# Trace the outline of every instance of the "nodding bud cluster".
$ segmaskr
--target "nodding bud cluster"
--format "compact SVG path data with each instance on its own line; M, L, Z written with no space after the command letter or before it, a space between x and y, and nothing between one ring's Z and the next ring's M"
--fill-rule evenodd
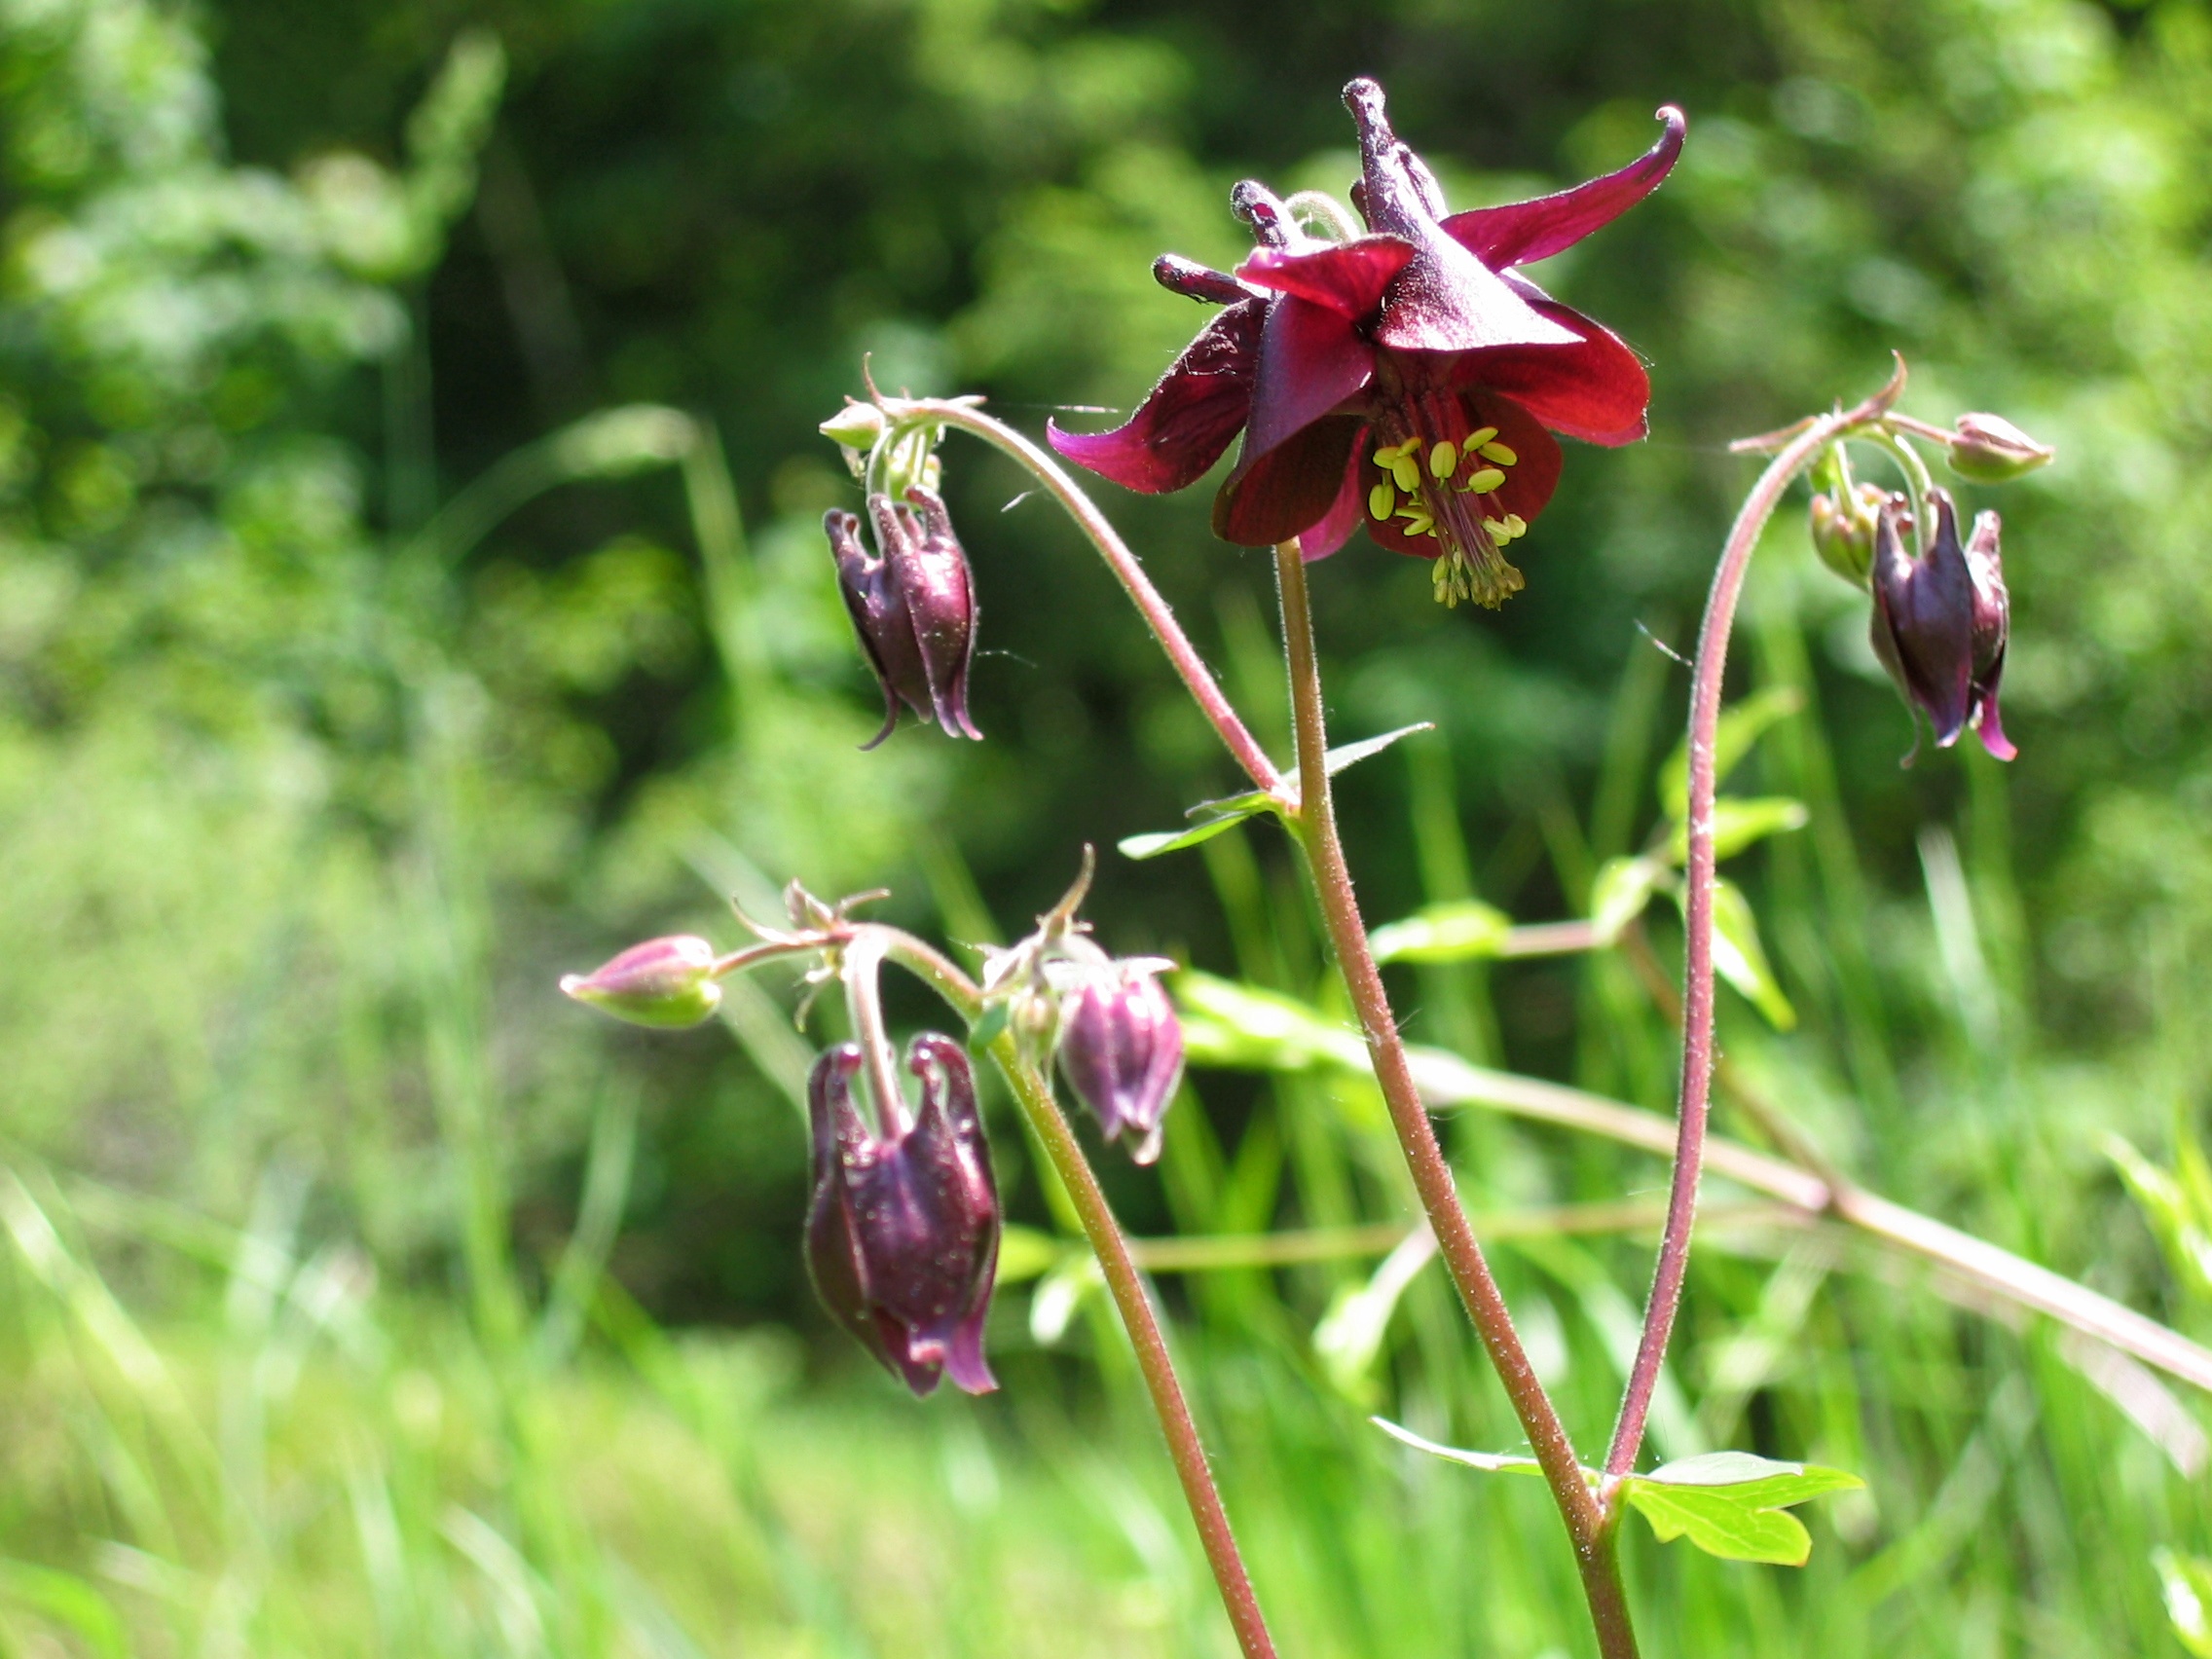
M1970 413L1958 417L1947 453L1950 468L1963 479L1985 483L2009 482L2050 462L2056 451L2038 442L2007 420L1988 413Z
M630 1022L656 1028L685 1028L710 1018L721 1000L721 987L713 975L718 955L708 940L687 935L652 940L627 949L586 976L567 975L559 981L562 991L576 1000Z
M1178 1015L1156 976L1175 965L1158 958L1117 960L1086 975L1063 1004L1059 1059L1070 1087L1097 1114L1106 1139L1132 1138L1131 1157L1139 1165L1154 1162L1160 1154L1165 1113L1175 1093L1183 1067L1184 1046Z
M1856 587L1865 587L1871 565L1878 513L1886 494L1870 482L1852 485L1839 480L1835 492L1816 491L1811 499L1811 532L1814 548L1825 565Z
M969 1064L961 1045L943 1034L924 1033L907 1047L907 1067L922 1081L922 1108L909 1123L903 1100L878 1100L879 1132L871 1132L852 1099L851 1084L864 1061L859 1048L846 1044L822 1056L809 1080L812 1195L805 1232L805 1255L816 1291L830 1313L918 1396L934 1391L942 1373L968 1393L988 1392L997 1386L984 1359L981 1340L996 1271L1001 1216Z
M896 726L902 701L927 722L934 719L947 734L979 738L967 710L968 676L974 650L977 610L969 566L940 498L919 483L906 488L903 502L877 492L866 500L876 551L863 543L859 516L833 509L824 517L844 601L885 696L885 724L865 748L880 744Z
M1976 728L1988 753L2004 761L2017 753L2003 732L1997 701L2009 636L2009 599L2001 570L1999 514L1987 510L1976 516L1970 540L1961 547L1955 506L1946 491L1933 488L1927 496L1935 526L1917 559L1905 550L1904 533L1911 523L1905 497L1892 496L1879 511L1871 580L1874 607L1871 636L1874 649L1909 702L1928 717L1939 747L1950 747L1964 729Z

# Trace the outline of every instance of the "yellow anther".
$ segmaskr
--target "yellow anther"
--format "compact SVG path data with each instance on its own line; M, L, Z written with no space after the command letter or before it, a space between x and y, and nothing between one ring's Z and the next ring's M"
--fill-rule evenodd
M1498 468L1489 467L1476 472L1467 481L1466 489L1477 494L1488 494L1497 489L1505 480L1505 473Z
M1498 428L1493 425L1483 427L1468 434L1464 442L1464 448L1471 450L1478 450L1497 437Z
M1456 469L1459 458L1458 450L1451 440L1444 440L1437 443L1430 451L1428 461L1431 475L1440 480L1450 478Z
M1406 524L1404 534L1411 535L1429 535L1433 536L1437 535L1432 521L1425 513L1412 517Z
M1373 453L1373 459L1378 465L1386 468L1395 461L1419 448L1419 439L1409 439L1395 445L1378 446Z
M1528 527L1521 515L1508 513L1505 523L1513 537L1518 538L1526 535Z
M1485 441L1474 447L1483 458L1504 467L1510 467L1517 463L1518 454L1507 445L1493 441Z
M1512 539L1512 533L1506 521L1486 518L1482 522L1483 529L1496 542L1502 543Z
M1406 455L1394 455L1387 466L1399 489L1409 494L1419 492L1420 479L1419 467Z
M1379 482L1369 491L1368 503L1370 516L1377 521L1385 521L1391 517L1396 501L1396 494L1390 482Z

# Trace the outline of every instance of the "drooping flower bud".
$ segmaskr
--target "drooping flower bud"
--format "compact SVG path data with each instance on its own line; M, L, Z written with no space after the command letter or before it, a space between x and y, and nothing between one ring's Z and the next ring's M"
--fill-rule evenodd
M875 403L865 403L848 397L844 407L834 416L819 424L818 429L826 436L847 449L865 454L873 448L886 429L886 416Z
M1850 493L1818 492L1812 498L1810 518L1813 546L1825 565L1854 585L1864 588L1872 560L1877 513L1885 498L1881 489L1869 483L1858 483Z
M1871 582L1874 604L1871 633L1873 647L1910 703L1928 717L1939 747L1949 747L1969 726L1977 729L1989 754L2009 761L2016 752L2002 730L1997 700L2009 635L2009 599L2002 575L1999 543L2001 521L1994 511L1978 515L1968 546L1960 546L1955 507L1947 493L1936 488L1927 493L1935 530L1918 559L1906 552L1901 529L1911 521L1904 497L1892 496L1880 511Z
M710 1018L721 1000L721 987L712 975L718 955L710 941L689 935L652 940L627 949L587 976L566 975L559 988L569 996L629 1022L657 1028L685 1028Z
M2050 462L2056 451L2036 441L2011 423L1992 414L1971 413L1960 416L1955 423L1956 434L1948 448L1949 466L1956 474L1969 480L1987 483L2009 482Z
M1071 1088L1097 1115L1109 1141L1126 1132L1136 1140L1130 1154L1136 1162L1148 1165L1159 1157L1164 1117L1180 1079L1184 1055L1183 1035L1175 1010L1156 975L1174 965L1158 959L1120 960L1088 975L1067 999L1062 1018L1060 1062Z
M977 611L970 570L942 500L927 488L915 484L900 503L881 494L869 496L868 506L878 554L862 542L858 516L834 509L824 520L837 567L842 596L886 698L886 723L865 748L876 747L894 730L902 701L927 722L934 718L947 734L980 738L967 711L968 675L974 648Z
M983 1354L982 1332L994 1283L1000 1230L1000 1208L966 1052L949 1037L927 1032L911 1041L906 1065L922 1082L922 1108L909 1124L904 1101L878 1102L882 1132L872 1134L850 1095L852 1079L863 1063L859 1048L843 1045L821 1057L809 1077L812 1196L806 1226L805 1254L816 1292L831 1316L920 1396L934 1391L942 1373L970 1394L996 1388Z

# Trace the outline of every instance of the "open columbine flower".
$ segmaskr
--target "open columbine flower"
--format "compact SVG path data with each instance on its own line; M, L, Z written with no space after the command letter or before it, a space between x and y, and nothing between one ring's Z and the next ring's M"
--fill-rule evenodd
M1635 352L1597 322L1551 299L1513 268L1562 252L1648 195L1674 166L1687 124L1676 108L1659 110L1666 130L1651 151L1620 170L1553 196L1449 215L1433 173L1390 129L1380 86L1360 78L1344 91L1359 129L1364 168L1352 198L1371 234L1339 243L1307 237L1283 203L1254 182L1237 185L1232 203L1261 244L1233 276L1165 255L1154 275L1168 289L1227 308L1201 330L1124 426L1101 434L1049 433L1059 453L1130 489L1159 494L1195 483L1242 428L1241 455L1214 503L1214 532L1228 541L1262 546L1299 536L1309 559L1335 552L1361 521L1383 547L1435 560L1438 598L1495 606L1524 583L1498 548L1523 534L1551 497L1562 461L1552 431L1612 447L1643 437L1649 382Z

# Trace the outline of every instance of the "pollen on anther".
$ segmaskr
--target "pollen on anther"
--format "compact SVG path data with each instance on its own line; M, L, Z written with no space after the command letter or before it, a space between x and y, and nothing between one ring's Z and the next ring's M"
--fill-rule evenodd
M1368 505L1370 517L1378 521L1387 521L1392 515L1396 501L1396 494L1391 483L1386 481L1378 483L1369 491Z
M1510 467L1517 463L1518 458L1517 453L1507 445L1493 441L1486 441L1474 447L1483 458L1502 467Z
M1495 425L1481 427L1468 435L1464 441L1464 448L1471 451L1478 451L1496 438L1499 430Z
M1454 442L1447 439L1438 442L1431 450L1429 456L1429 469L1432 476L1440 480L1450 478L1458 466L1459 453Z
M1516 539L1527 534L1528 527L1522 516L1516 513L1510 513L1506 516L1505 523L1511 535Z
M1497 489L1505 480L1505 473L1498 468L1489 467L1476 472L1467 480L1466 489L1476 494L1488 494Z

